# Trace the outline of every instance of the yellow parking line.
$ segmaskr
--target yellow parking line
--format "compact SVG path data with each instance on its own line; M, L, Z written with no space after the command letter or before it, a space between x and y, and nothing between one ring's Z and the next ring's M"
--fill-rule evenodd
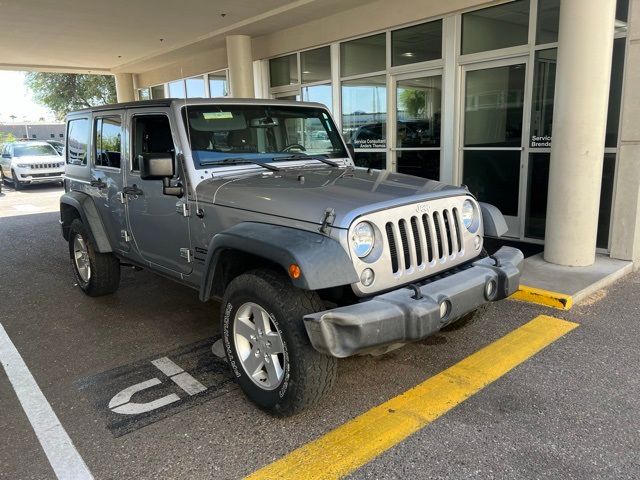
M572 308L573 304L573 300L572 296L556 292L531 287L524 285L520 285L519 290L509 298L517 300L546 306L563 310L568 310Z
M248 479L337 479L349 474L433 421L570 331L576 328L578 324L547 316L541 315L449 368L402 394L372 409L252 474Z

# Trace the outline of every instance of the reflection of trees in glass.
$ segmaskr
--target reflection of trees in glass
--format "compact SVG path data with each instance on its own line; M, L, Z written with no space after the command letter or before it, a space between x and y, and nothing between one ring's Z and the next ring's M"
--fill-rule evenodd
M426 108L427 96L425 90L411 89L402 89L399 94L399 98L401 105L398 106L398 110L406 112L410 118L414 118L423 115Z

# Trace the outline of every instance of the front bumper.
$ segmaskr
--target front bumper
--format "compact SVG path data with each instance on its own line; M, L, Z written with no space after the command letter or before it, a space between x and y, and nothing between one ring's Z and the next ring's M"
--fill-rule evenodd
M41 183L58 182L62 181L64 177L64 170L51 170L29 169L17 169L16 167L15 171L19 181L22 183L29 184Z
M376 296L359 303L330 310L306 315L304 322L310 340L315 349L325 354L340 358L378 350L382 347L405 343L425 338L488 302L504 299L518 290L524 256L519 250L509 247L502 247L494 256L500 265L495 265L493 258L484 258L473 262L471 267L425 284L418 289L423 298L415 299L416 293L413 289L405 287ZM492 280L496 286L495 293L487 299L486 286ZM441 319L441 303L449 301L448 313Z

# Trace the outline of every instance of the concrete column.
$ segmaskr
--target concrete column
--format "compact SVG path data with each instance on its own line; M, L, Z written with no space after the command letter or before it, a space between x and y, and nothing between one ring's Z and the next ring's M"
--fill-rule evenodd
M231 35L226 37L227 56L229 73L229 78L230 94L233 97L246 98L254 98L253 60L252 56L251 37L244 35Z
M640 264L640 127L640 91L638 87L640 83L640 0L632 0L629 21L629 41L625 69L621 120L620 127L620 147L617 159L617 174L614 192L613 217L611 236L611 257L619 259L633 261L636 265Z
M553 122L553 136L550 165L544 259L549 262L569 266L587 266L594 263L602 171L614 28L616 0L561 0L559 38Z
M135 101L135 96L133 75L129 73L119 73L115 75L115 79L117 100L119 103L126 102Z

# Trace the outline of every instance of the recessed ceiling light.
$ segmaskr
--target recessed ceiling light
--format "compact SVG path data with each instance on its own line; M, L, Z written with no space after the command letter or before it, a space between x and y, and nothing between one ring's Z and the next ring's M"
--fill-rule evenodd
M301 72L304 74L310 74L311 72L312 71L305 70Z
M401 56L406 57L414 57L415 55L415 53L413 52L405 52L401 54Z

